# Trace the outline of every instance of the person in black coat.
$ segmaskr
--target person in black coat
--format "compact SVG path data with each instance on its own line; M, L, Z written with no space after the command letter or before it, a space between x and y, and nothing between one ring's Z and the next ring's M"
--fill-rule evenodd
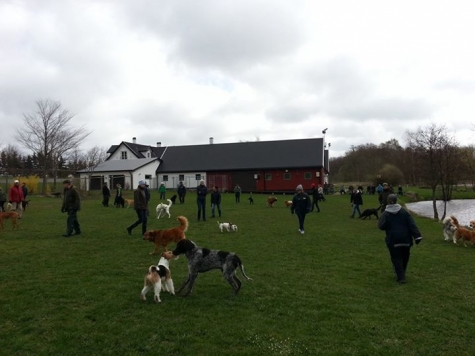
M111 195L110 190L108 187L107 182L104 182L102 189L103 200L102 203L104 207L108 207L109 201Z
M318 189L314 183L312 183L311 188L312 203L311 208L311 212L313 212L316 206L317 212L320 212L320 208L319 207L318 202L320 199L320 195Z
M298 218L299 222L299 231L302 235L305 233L304 228L304 223L306 214L310 212L312 204L309 195L303 191L303 187L299 184L296 188L297 193L293 197L291 209L291 214L296 214Z
M387 205L385 210L380 217L378 224L379 229L386 231L386 244L388 248L398 283L403 284L406 282L406 272L410 254L410 249L413 244L413 239L417 245L421 242L422 236L411 215L397 203L397 196L391 193L387 198Z
M358 212L358 217L361 217L361 212L359 208L361 204L362 206L363 204L363 200L361 192L359 189L356 189L351 192L350 198L350 202L352 205L352 213L351 218L354 218L356 212Z
M63 197L63 203L61 209L61 213L67 212L67 228L66 233L61 236L65 237L69 237L73 235L73 231L75 231L74 235L81 235L81 228L77 218L77 213L81 207L81 202L79 194L73 185L72 185L70 180L64 180L63 183L64 188Z
M207 188L204 182L204 180L201 180L199 185L198 185L196 190L197 194L198 215L197 213L197 217L199 222L201 218L201 212L203 217L203 221L206 221L206 202Z
M179 199L180 204L183 204L185 202L186 188L183 183L183 182L180 181L179 186L178 184L177 192Z
M221 201L221 194L217 186L215 186L214 189L211 194L211 203L212 211L211 209L212 216L210 217L214 218L215 216L215 208L217 208L218 214L220 218L221 216L221 211L220 207Z

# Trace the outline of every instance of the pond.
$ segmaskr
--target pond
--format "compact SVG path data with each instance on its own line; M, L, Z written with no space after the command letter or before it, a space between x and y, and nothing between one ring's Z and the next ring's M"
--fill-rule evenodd
M475 220L475 200L471 199L464 199L462 200L452 200L447 203L447 211L446 216L454 215L458 220L461 225L468 225L470 220ZM432 201L421 201L423 202L409 203L405 205L408 210L421 216L433 218L433 210ZM437 201L437 208L440 219L443 213L443 201Z

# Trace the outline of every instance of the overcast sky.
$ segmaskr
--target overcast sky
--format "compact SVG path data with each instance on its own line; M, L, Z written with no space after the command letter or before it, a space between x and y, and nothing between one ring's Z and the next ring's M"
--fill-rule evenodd
M24 113L34 113L36 99L60 100L64 107L75 113L74 125L85 125L92 133L83 144L83 150L94 146L107 147L137 137L137 143L155 145L158 140L164 145L206 144L212 135L215 143L261 140L298 139L322 136L322 129L327 128L326 140L331 143L331 156L340 156L352 146L367 143L378 144L394 138L404 144L404 132L432 123L445 124L461 145L471 144L475 135L475 1L404 1L234 0L76 0L47 0L35 1L0 0L0 144L15 144L14 127L22 125Z

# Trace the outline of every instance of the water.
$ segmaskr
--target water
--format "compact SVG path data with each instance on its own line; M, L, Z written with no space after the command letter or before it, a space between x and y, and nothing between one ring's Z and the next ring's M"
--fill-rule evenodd
M458 220L461 225L468 225L470 220L475 220L475 200L471 199L465 199L463 200L454 200L447 202L447 209L446 216L454 215ZM433 201L421 201L423 202L409 203L405 204L406 208L412 212L425 217L433 218ZM443 201L437 201L437 209L440 218L443 213Z

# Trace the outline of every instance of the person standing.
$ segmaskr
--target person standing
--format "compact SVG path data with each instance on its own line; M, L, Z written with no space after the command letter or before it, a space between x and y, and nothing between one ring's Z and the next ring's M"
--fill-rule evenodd
M164 182L161 182L159 189L158 188L159 194L159 199L161 200L165 200L166 198L166 187Z
M291 210L291 214L296 214L298 218L299 222L299 231L302 235L305 233L304 228L304 223L306 215L311 209L311 201L309 195L303 191L303 187L300 183L296 188L296 193L293 198L292 203Z
M211 194L211 203L212 211L211 209L212 216L210 217L214 218L215 216L215 208L217 208L218 214L220 218L221 216L221 211L220 207L221 201L221 194L218 188L218 186L215 186Z
M148 210L148 205L146 193L146 182L143 180L139 180L137 189L134 192L134 209L136 212L138 220L131 225L127 228L128 235L131 235L134 228L140 224L142 224L142 235L144 235L147 230Z
M115 197L114 204L118 209L121 205L124 208L125 203L123 198L122 195L122 189L121 184L116 184L116 195Z
M320 200L324 202L326 201L326 198L324 196L324 190L323 188L319 183L318 188L318 196L319 194L318 200Z
M61 210L62 213L67 212L67 226L66 233L61 236L65 237L69 237L73 235L73 231L75 232L74 235L81 235L81 230L80 225L77 218L77 212L81 209L81 204L80 195L72 184L69 179L63 181L64 190L63 195L63 202Z
M382 213L378 222L378 228L386 232L386 236L385 241L389 251L391 260L396 274L396 281L401 284L406 283L406 271L410 256L410 249L413 244L413 239L417 245L421 242L422 236L411 215L397 203L397 196L391 193L387 198L387 205L385 211Z
M235 198L235 202L238 203L240 202L241 191L242 191L240 186L238 185L240 184L236 184L235 189L234 187Z
M110 190L108 187L107 182L104 182L102 189L103 200L102 203L104 207L109 207L109 200L111 195Z
M180 204L183 204L185 202L186 188L181 180L177 189L178 197L179 195L179 200Z
M387 204L387 199L390 194L393 194L393 192L390 188L388 184L389 183L383 183L382 190L380 194L378 199L380 204L381 204L381 213L384 212L385 209Z
M319 196L318 189L317 189L315 184L313 182L311 185L311 189L312 203L311 212L313 212L316 206L317 212L320 212L320 209L318 204Z
M355 217L355 213L358 212L358 217L361 217L360 205L363 205L363 200L361 192L359 189L356 189L351 192L350 198L350 202L352 205L352 215L349 217L353 218Z
M204 182L204 180L200 180L200 184L198 185L196 190L197 192L197 198L198 212L197 217L199 222L201 218L201 214L202 212L203 221L206 221L206 202L207 188Z
M26 182L22 183L22 190L24 199L25 201L28 194L28 189L26 183L24 183Z
M20 220L23 212L22 203L24 200L23 192L20 186L19 180L15 180L13 186L10 188L9 193L9 201L12 205L12 211L16 211L19 215Z
M0 212L6 211L5 210L5 209L4 205L6 201L6 195L3 191L1 187L0 189Z

